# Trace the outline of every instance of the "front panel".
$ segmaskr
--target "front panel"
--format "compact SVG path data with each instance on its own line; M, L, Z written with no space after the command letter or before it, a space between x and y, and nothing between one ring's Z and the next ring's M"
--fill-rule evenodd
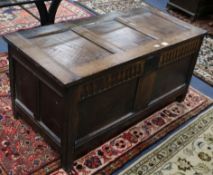
M164 97L171 95L175 90L177 91L182 87L187 87L189 83L192 72L191 68L193 68L196 61L201 42L201 38L197 38L192 40L191 40L177 45L169 48L161 52L161 54L157 72L156 75L156 82L155 82L153 91L152 98L153 101L160 100L160 98L166 96Z
M60 138L62 137L62 132L63 124L65 120L65 115L63 106L64 108L63 98L61 97L55 92L46 85L40 82L39 94L39 118L40 122L41 122L56 135Z
M33 118L35 118L37 110L37 100L38 102L37 96L38 98L37 89L37 78L22 65L18 62L16 61L14 61L15 69L14 74L15 72L15 78L14 76L15 83L14 81L15 95L15 100L17 105L19 105L19 107L26 109L26 112Z
M111 127L121 120L121 118L133 112L133 109L135 98L137 88L138 78L142 76L144 71L144 62L143 58L138 60L119 67L106 72L96 78L89 80L81 85L81 90L80 115L79 128L77 137L78 141L91 136L97 135L104 131L104 132Z
M78 134L78 138L81 138L103 128L104 127L113 123L117 120L118 120L123 116L131 112L132 112L133 101L134 101L136 87L137 83L136 79L133 80L125 83L121 85L115 87L98 95L96 95L85 100L81 102L80 107L80 120Z

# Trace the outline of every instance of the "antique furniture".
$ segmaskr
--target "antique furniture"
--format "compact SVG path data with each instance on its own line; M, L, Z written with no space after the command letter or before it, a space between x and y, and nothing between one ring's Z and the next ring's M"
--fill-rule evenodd
M61 0L1 0L0 3L0 8L6 7L15 6L17 5L22 7L23 8L25 7L21 6L27 4L35 3L36 6L38 10L39 14L39 19L41 23L41 25L44 25L53 24L55 20L55 16L58 8L60 4ZM47 8L46 4L45 6L45 1L51 1L50 7ZM38 18L35 16L34 16L34 17Z
M209 14L213 14L213 1L211 0L189 0L191 1L183 0L169 0L168 4L166 5L169 7L173 7L183 11L187 13L195 18L202 15Z
M175 100L183 100L186 95L198 53L205 31L183 22L148 6L144 5L142 9L132 11L126 14L114 14L77 21L73 23L56 24L31 30L7 35L5 38L9 45L9 54L11 89L12 103L15 116L19 116L29 122L43 134L46 138L62 155L62 165L66 170L70 169L73 161L135 123L143 119L158 109Z

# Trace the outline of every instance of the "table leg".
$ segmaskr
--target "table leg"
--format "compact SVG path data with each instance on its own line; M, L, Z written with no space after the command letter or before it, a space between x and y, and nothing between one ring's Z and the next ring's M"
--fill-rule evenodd
M47 8L44 1L36 1L35 3L39 13L41 25L45 25L52 24L56 21L55 20L56 13L60 4L61 0L52 0L51 4L48 10Z
M53 0L49 9L49 21L51 24L55 22L55 17L59 6L61 1L63 0Z
M44 2L45 1L39 1L35 2L35 3L39 13L41 25L45 25L49 24L48 19L48 13L47 8Z

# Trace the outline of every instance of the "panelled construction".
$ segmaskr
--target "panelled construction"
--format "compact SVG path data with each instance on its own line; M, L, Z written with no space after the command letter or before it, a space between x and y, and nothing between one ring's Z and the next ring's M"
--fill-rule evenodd
M70 170L73 161L137 122L171 102L177 100L183 100L187 92L199 50L205 31L190 25L148 6L144 5L143 9L137 9L124 14L117 13L71 23L57 24L12 34L5 36L9 46L10 76L12 101L15 117L20 117L28 122L43 135L51 145L61 153L62 165L66 170Z

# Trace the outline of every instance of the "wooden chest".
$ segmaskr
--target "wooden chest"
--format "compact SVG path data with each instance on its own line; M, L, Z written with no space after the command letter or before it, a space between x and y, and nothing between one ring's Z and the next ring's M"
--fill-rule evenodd
M9 46L10 75L12 100L14 113L30 123L43 134L46 138L62 155L62 165L67 171L71 168L73 160L81 156L135 123L141 120L160 108L175 100L181 100L185 97L196 61L198 53L205 31L192 26L148 6L144 6L144 8L132 11L126 14L113 14L73 23L58 24L23 32L15 33L5 36Z

